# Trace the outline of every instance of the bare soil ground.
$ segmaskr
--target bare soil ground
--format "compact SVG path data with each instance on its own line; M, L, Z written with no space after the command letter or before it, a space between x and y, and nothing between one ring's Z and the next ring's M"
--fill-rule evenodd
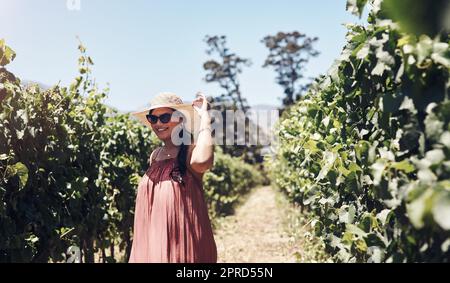
M282 193L269 186L265 186L253 190L236 210L234 214L218 220L215 231L215 238L218 250L218 262L267 263L321 262L328 261L328 257L323 250L324 246L321 240L313 236L309 223L305 222L305 217L301 214L299 209L289 202Z

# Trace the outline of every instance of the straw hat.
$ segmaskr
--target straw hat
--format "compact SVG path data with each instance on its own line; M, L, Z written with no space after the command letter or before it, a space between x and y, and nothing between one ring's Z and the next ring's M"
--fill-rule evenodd
M142 123L151 129L152 129L150 122L147 120L146 116L149 112L151 110L158 108L167 107L176 110L174 113L175 116L182 114L185 118L183 122L185 129L191 133L197 133L199 128L200 122L200 117L198 113L191 104L187 104L183 102L181 98L175 94L170 92L163 92L160 93L150 101L150 106L145 108L144 110L132 113L131 114L135 117ZM176 111L179 111L178 114Z

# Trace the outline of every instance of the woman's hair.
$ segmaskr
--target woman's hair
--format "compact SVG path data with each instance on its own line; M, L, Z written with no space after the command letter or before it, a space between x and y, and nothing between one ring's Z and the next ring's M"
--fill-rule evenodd
M186 164L189 145L185 143L185 139L184 135L189 135L189 139L192 143L192 136L190 132L189 132L183 127L180 132L179 135L182 141L180 148L177 155L177 167L172 169L171 175L173 179L174 178L173 174L176 173L173 171L178 169L180 175L176 177L176 181L183 183L183 177L184 177L187 170L187 166Z
M192 143L192 134L185 129L185 127L183 127L180 132L179 135L182 141L180 148L177 155L177 167L173 168L171 173L170 174L171 177L174 178L174 174L178 167L179 174L180 172L179 178L181 178L182 179L176 181L183 182L183 178L187 170L187 168L186 164L189 145L190 144L185 144L185 139L184 135L189 135L189 139ZM182 117L184 121L185 119L184 114ZM176 111L176 109L170 108L174 111ZM151 114L152 110L150 110L149 114Z

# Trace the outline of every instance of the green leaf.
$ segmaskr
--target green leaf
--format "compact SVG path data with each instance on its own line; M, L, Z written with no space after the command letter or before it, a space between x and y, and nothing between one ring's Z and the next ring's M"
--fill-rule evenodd
M407 205L407 208L408 216L411 222L415 227L419 229L423 227L424 227L425 223L424 222L424 217L428 212L431 206L431 197L433 193L431 190L427 190L419 197Z
M448 0L434 0L430 1L426 0L417 0L413 1L409 0L384 0L383 3L388 16L399 22L400 26L404 31L418 35L427 34L433 37L443 30L450 30L450 24L449 20L450 16L450 5L448 5Z
M356 156L360 161L365 157L367 156L370 146L369 142L362 140L363 141L358 141L358 144L355 146L355 150Z
M450 192L445 192L436 196L436 200L433 206L432 211L434 219L444 230L450 230Z
M375 185L379 185L380 182L384 171L386 167L386 161L383 159L378 159L377 162L371 165L372 172L374 179L373 177L373 181Z
M437 176L431 170L427 168L424 168L419 170L417 176L420 181L425 184L430 184L435 181L437 180Z
M450 238L447 239L447 240L442 243L441 248L442 252L444 252L444 253L448 251L450 247Z
M359 165L358 167L358 164L352 162L351 164L350 162L349 169L350 171L355 172L361 172L363 171Z
M380 60L378 61L381 62L385 64L387 67L388 65L390 70L390 66L391 66L395 64L395 60L393 56L388 52L383 50L384 49L379 48L376 53L376 57Z
M364 59L369 55L370 49L368 45L367 44L365 45L357 52L356 57L358 59Z
M391 213L392 211L389 209L385 209L383 210L379 213L378 213L376 217L378 218L376 219L379 219L383 226L384 225L387 223L388 217Z
M355 207L353 205L347 206L349 205L345 205L341 207L339 211L339 221L342 223L350 224L353 223L356 211Z
M382 76L383 74L386 70L390 70L389 66L387 66L384 62L380 61L377 61L377 63L375 67L370 74L378 76Z
M447 147L449 150L450 148L450 132L447 131L443 133L440 138L440 143L441 143Z
M32 243L33 244L39 241L39 238L38 237L34 235L31 235L25 240Z
M450 54L449 45L446 43L440 42L438 42L433 45L433 52L431 55L431 59L437 63L443 65L445 68L450 69Z
M426 152L425 158L429 161L431 165L438 164L444 160L445 159L445 155L442 149L436 149Z
M414 114L418 112L417 111L414 105L414 101L410 98L407 96L405 96L399 108L399 110L404 110L404 109L409 111Z
M322 163L322 168L317 177L317 179L318 181L324 178L328 173L335 161L338 155L337 153L328 151L324 153Z
M365 5L367 4L368 0L347 0L347 4L346 7L347 11L351 12L352 14L357 16L361 18Z
M405 160L404 160L400 162L396 162L392 163L391 167L395 169L403 171L406 173L410 173L414 171L415 171L415 169L414 165L410 163L406 158Z
M365 237L368 234L365 232L357 226L353 224L346 224L346 232L348 232L361 238Z
M28 169L23 163L19 162L15 164L8 167L12 174L11 173L12 176L17 175L18 175L19 179L19 190L20 190L24 188L28 180Z
M355 247L361 252L366 252L367 250L367 245L364 239L357 239L355 243Z
M434 112L437 106L437 104L433 102L429 104L426 108L427 116L424 121L425 125L425 131L428 137L432 138L437 140L443 132L444 122L439 119L439 118Z
M418 63L419 63L423 62L426 58L430 57L431 54L433 49L433 41L428 36L422 35L416 47L418 59Z
M21 140L21 138L22 140L25 133L25 130L16 130L16 135L17 139Z
M385 252L384 251L384 250L376 246L370 246L368 249L369 253L371 256L368 262L369 263L380 263L383 261Z
M0 39L0 66L5 66L14 60L16 56L16 54L11 48L6 45L4 39Z

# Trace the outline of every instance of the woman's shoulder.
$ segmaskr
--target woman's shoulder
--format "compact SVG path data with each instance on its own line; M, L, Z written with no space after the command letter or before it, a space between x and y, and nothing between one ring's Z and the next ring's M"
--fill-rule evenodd
M157 154L159 151L161 147L159 146L155 148L151 153L148 160L149 167L152 163L156 158Z

